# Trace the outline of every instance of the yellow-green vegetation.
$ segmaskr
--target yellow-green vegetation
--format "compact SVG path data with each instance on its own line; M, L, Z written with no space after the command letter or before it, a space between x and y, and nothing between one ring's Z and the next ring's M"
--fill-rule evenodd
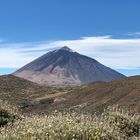
M140 138L140 114L132 113L128 111L124 111L123 109L113 108L109 109L102 114L100 115L95 115L97 114L92 115L87 113L83 113L79 114L75 112L68 113L64 113L54 112L50 115L30 115L26 116L22 115L15 109L10 109L9 105L4 103L1 101L0 103L2 107L1 109L5 110L9 115L13 116L17 116L19 117L14 117L13 121L9 121L8 123L0 127L0 140L139 140Z

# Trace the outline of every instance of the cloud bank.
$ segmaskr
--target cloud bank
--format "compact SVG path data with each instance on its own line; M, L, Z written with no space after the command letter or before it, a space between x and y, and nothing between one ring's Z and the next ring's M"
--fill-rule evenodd
M88 56L93 58L107 66L108 66L115 69L136 69L140 68L140 38L118 39L114 38L109 35L105 35L107 36L103 36L83 37L82 38L75 40L62 40L50 41L19 43L8 43L0 42L0 68L19 68L40 56L48 52L48 51L56 49L65 46L67 46L76 51L80 53Z

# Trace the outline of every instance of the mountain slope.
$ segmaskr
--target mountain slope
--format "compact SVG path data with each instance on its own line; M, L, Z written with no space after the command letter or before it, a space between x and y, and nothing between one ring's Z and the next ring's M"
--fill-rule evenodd
M72 91L66 94L60 95L53 98L47 98L42 99L31 107L35 112L39 112L41 111L49 113L56 110L62 111L67 110L67 111L75 109L78 111L94 112L94 111L98 112L102 111L108 107L109 106L117 105L122 106L133 109L133 110L137 112L137 111L140 112L140 76L135 76L137 77L133 77L125 78L123 79L110 82L97 82L79 87ZM51 99L52 102L47 106L45 106L47 102L50 99Z
M17 77L16 77L12 75L7 75L3 76L0 76L0 99L6 101L7 101L11 104L18 106L27 106L31 104L36 98L47 97L45 96L49 97L51 95L55 95L55 93L61 93L65 92L66 89L62 89L50 88L44 87L30 81Z
M67 110L67 111L75 109L78 111L95 112L102 111L109 106L118 105L132 108L135 112L136 111L140 112L140 76L131 77L120 79L122 80L117 80L109 82L96 82L78 87L66 89L47 88L21 78L16 77L11 75L6 75L8 76L0 76L0 99L6 101L8 101L10 104L15 105L27 113L50 113L56 110L62 111Z
M109 81L119 79L124 77L125 76L103 65L97 61L93 59L73 51L66 46L62 48L61 49L50 52L44 55L30 63L20 69L14 73L13 74L13 75L24 78L31 81L38 83L42 85L53 86L60 87L71 86L75 86L96 81Z

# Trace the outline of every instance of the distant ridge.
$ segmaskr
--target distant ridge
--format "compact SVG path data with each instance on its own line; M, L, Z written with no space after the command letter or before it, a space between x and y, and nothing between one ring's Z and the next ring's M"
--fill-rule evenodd
M57 50L52 51L40 57L32 62L28 64L16 71L13 75L24 78L31 81L38 83L42 85L57 87L77 86L79 85L88 83L96 81L107 81L116 80L125 77L125 76L115 71L110 68L103 65L94 59L91 58L80 54L72 50L69 47L65 46Z

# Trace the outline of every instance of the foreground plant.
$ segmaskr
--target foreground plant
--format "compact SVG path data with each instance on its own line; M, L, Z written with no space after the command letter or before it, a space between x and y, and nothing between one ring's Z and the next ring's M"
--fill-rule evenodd
M70 113L59 113L57 112L51 115L47 116L48 115L43 115L21 116L22 119L15 120L17 121L12 125L8 125L0 128L0 139L3 140L126 140L136 140L140 139L140 122L139 124L140 115L138 114L131 114L130 116L130 112L124 111L117 109L115 110L110 110L105 112L101 115L100 116L87 114L79 114L74 112Z

